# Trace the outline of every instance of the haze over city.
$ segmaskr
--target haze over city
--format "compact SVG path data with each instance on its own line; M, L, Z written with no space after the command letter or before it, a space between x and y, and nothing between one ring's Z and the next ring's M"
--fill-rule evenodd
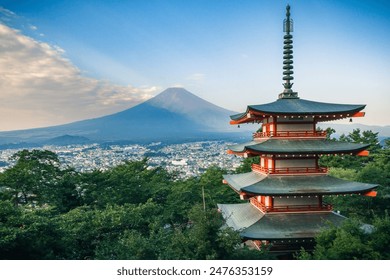
M247 104L260 104L274 101L282 90L283 19L287 2L291 5L291 16L294 21L294 88L301 98L334 103L366 104L366 117L355 121L365 124L390 125L390 117L387 112L390 101L388 85L390 56L388 52L390 27L390 3L386 1L349 0L345 1L216 1L124 1L110 2L98 0L90 1L0 1L0 131L13 130L54 125L111 114L138 104L173 86L183 87L204 99L232 111L244 111Z

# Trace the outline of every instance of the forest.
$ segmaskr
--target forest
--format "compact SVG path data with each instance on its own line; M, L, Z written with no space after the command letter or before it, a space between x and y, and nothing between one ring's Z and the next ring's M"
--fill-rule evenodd
M222 177L227 171L212 166L200 177L180 180L176 174L168 173L165 169L148 167L146 158L140 161L129 161L105 171L79 172L68 166L63 166L55 153L45 150L21 150L12 156L15 164L0 174L0 259L74 260L97 259L145 259L183 260L192 259L276 259L274 255L266 250L253 250L243 245L238 233L225 226L221 215L217 210L217 203L229 203L240 202L238 195L222 182ZM345 141L371 144L369 157L335 156L322 156L321 165L329 167L331 176L356 181L379 184L377 197L351 196L335 196L327 197L328 202L334 204L334 209L349 218L341 227L329 227L317 236L315 250L308 252L303 249L294 255L294 259L390 259L390 219L388 213L390 206L390 139L386 140L383 147L379 144L377 132L355 130L347 135L342 135L337 139L330 137L335 131L328 128L328 138L332 141ZM259 158L243 159L242 165L234 172L240 173L250 171L250 164Z

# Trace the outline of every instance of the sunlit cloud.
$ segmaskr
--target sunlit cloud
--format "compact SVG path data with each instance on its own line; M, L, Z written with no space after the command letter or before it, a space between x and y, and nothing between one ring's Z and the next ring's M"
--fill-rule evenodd
M153 86L147 86L140 88L129 85L125 86L117 85L110 82L83 76L80 70L65 57L65 51L59 47L35 40L3 24L0 24L0 130L8 130L53 125L94 117L116 112L133 106L155 95L160 88Z

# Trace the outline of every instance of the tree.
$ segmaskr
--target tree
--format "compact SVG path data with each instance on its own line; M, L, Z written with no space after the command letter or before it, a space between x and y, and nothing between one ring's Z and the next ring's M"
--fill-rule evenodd
M95 251L94 259L111 260L151 260L157 258L156 251L152 242L146 237L137 231L133 230L126 230L119 235L117 239L114 240L106 239L102 241L97 244Z
M331 128L332 127L328 127L325 129L326 135L326 139L329 140L335 141L337 139L333 138L332 139L332 134L334 134L336 132L335 129ZM325 131L319 127L317 127L317 131Z
M389 260L390 258L390 250L389 252L390 244L390 218L387 211L386 211L384 216L385 217L381 218L378 216L375 217L373 223L374 229L370 237L369 243L373 249L375 251L379 253L380 254L380 258L383 259Z
M244 158L241 164L237 169L236 167L235 173L241 173L250 172L252 164L259 164L260 158L259 156L254 156L256 157L252 157Z
M198 188L203 188L205 195L206 204L210 209L214 209L218 203L234 203L240 202L239 196L226 185L222 182L223 175L227 173L227 171L215 166L212 166L205 171L201 176L199 182Z
M149 237L151 229L155 227L162 227L161 214L162 210L160 206L150 200L145 203L137 205L132 204L118 205L109 205L102 209L94 209L88 206L78 207L58 217L58 225L63 231L61 242L67 249L64 255L66 259L113 259L120 258L122 253L115 254L114 248L120 248L125 249L127 245L132 244L128 239L131 237L141 236L147 240ZM122 245L117 243L122 241ZM109 251L109 246L113 249Z
M54 259L61 258L65 249L61 241L62 231L57 225L55 219L53 219L53 212L47 209L37 209L33 211L22 208L18 206L16 207L9 201L0 201L0 259Z
M79 174L70 168L65 169L61 169L60 162L57 155L51 151L43 150L23 150L14 154L11 159L15 161L15 165L5 171L0 177L0 183L2 186L1 198L10 200L16 205L27 205L31 207L49 206L56 207L58 211L63 212L80 205L80 198L79 187L80 185Z
M83 175L83 199L86 204L103 208L109 204L113 204L122 205L128 203L134 204L146 202L150 198L163 203L167 199L169 187L172 181L170 176L164 169L160 168L149 169L147 163L147 158L140 161L129 161L103 172L97 170Z
M363 224L356 220L352 219L347 219L341 227L332 227L321 232L316 238L316 245L313 252L311 254L302 249L296 256L297 259L338 260L357 259L361 260L366 259L390 259L390 255L388 251L390 244L390 220L387 214L383 218L375 217L373 226Z
M320 165L328 167L335 167L349 169L353 169L357 170L363 167L369 162L373 161L374 155L378 153L381 149L378 138L378 134L371 131L365 131L361 132L360 129L355 129L347 135L343 134L339 137L338 141L345 142L354 143L369 144L368 150L371 154L367 157L359 157L347 155L326 156L322 156L320 160Z

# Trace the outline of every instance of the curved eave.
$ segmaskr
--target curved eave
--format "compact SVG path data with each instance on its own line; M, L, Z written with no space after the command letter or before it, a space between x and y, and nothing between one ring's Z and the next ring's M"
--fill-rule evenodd
M226 224L230 227L238 231L242 230L249 227L254 224L262 218L265 215L249 203L241 203L239 204L218 204L218 208L222 215L225 220Z
M223 176L226 183L237 192L242 192L246 194L253 195L278 196L290 196L313 195L333 195L356 194L366 194L378 187L378 185L344 180L327 175L309 175L287 176L267 175L254 172L248 172L248 173L225 175Z
M289 155L296 154L356 154L363 151L370 146L367 144L362 144L342 142L331 141L324 139L312 140L292 139L288 140L280 139L266 139L262 141L252 141L240 144L229 146L229 153L244 154L246 153L255 155L270 154L287 154Z
M346 218L333 212L326 212L324 213L307 213L297 214L293 213L285 214L273 214L265 215L258 221L249 227L244 229L240 232L240 236L244 239L251 240L270 240L303 239L313 238L325 228L332 226L330 225L340 226Z
M302 239L313 238L320 232L331 225L340 226L345 219L345 217L333 212L309 213L290 213L264 214L249 203L244 203L240 204L218 204L218 207L224 218L227 225L240 232L240 236L244 239L249 240L267 240Z
M237 124L259 121L270 116L311 116L315 117L316 121L327 121L347 118L352 117L360 117L364 116L364 113L357 113L364 109L366 105L358 104L360 105L350 104L338 104L318 102L301 99L279 99L271 103L259 105L249 105L244 113L237 114L229 116L231 119L230 124Z
M267 178L267 175L254 172L247 172L249 173L233 174L229 174L223 175L224 181L234 190L238 193L242 191L242 188L256 184Z

